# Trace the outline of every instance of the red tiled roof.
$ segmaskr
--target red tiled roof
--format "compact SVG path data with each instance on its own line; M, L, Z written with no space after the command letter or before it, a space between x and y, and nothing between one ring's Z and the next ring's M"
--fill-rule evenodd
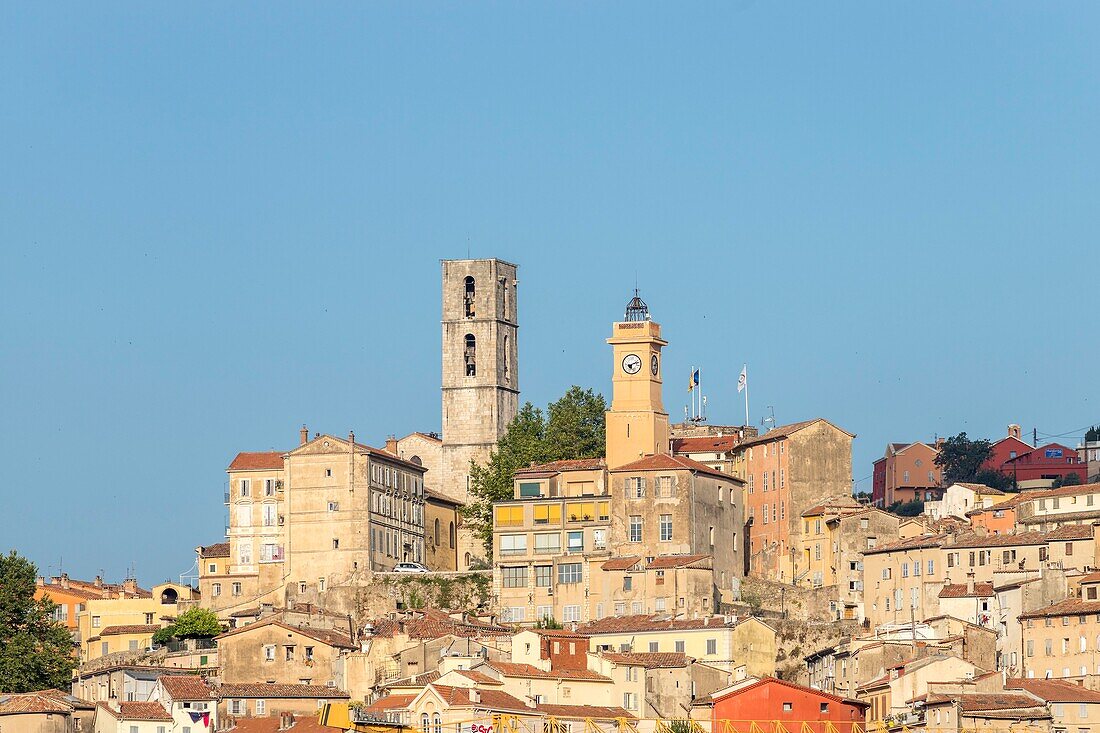
M162 627L155 625L118 625L103 628L100 632L99 636L108 636L117 635L154 633Z
M306 699L334 699L349 698L348 693L335 688L318 685L266 683L223 683L214 688L214 695L219 700L231 698L257 698Z
M27 713L49 713L68 714L77 709L94 709L94 703L86 701L56 689L48 689L29 693L15 694L8 694L0 693L0 715Z
M1096 571L1082 575L1079 579L1079 583L1093 583L1100 582L1100 571Z
M409 686L422 687L439 679L441 676L440 672L435 670L414 676L394 680L384 683L381 687L392 687Z
M695 555L664 555L655 557L646 567L648 569L670 569L688 567L695 565L711 558L711 555L701 554Z
M644 457L636 461L610 470L615 473L661 470L688 470L733 481L740 484L744 483L741 479L684 456L663 454L657 454Z
M816 418L810 420L798 422L776 427L766 433L755 438L749 439L741 443L737 446L738 450L748 447L776 440L780 438L788 437L793 434L818 422L825 422L840 431L854 438L856 436L850 433L822 418Z
M1090 540L1094 537L1092 524L1070 524L1064 525L1047 533L1048 540L1053 541L1082 540Z
M471 700L471 688L446 686L434 683L429 686L440 696L449 707L474 707L485 709L512 711L525 711L529 710L524 702L501 690L489 689L478 689L479 701L475 702Z
M942 587L939 593L939 598L965 598L969 597L982 598L994 597L993 582L976 582L972 592L968 591L968 584L949 584Z
M1017 534L983 535L973 534L957 538L954 542L946 544L943 549L993 547L1029 545L1039 545L1047 543L1047 534L1040 532L1024 532Z
M455 669L455 673L468 679L480 685L488 685L499 686L504 684L502 682L483 673L475 670L463 670Z
M601 569L607 571L628 570L638 564L643 559L639 556L626 556L613 558L603 563Z
M561 460L538 464L533 464L515 471L514 476L518 477L533 474L546 474L551 475L563 472L598 470L606 467L605 458L594 458Z
M334 647L351 648L357 648L348 635L337 631L301 626L295 626L287 623L277 618L270 618L257 621L238 628L232 629L214 638L222 639L257 630L272 625L277 625L290 631L295 632Z
M722 700L734 695L738 695L763 685L773 684L793 689L810 695L865 708L869 708L870 704L862 701L843 697L835 695L787 681L772 677L763 677L756 679L750 677L735 683L724 690L716 691L710 696L711 700Z
M213 694L210 688L202 678L196 675L163 675L158 680L173 701L190 701L209 700L213 699Z
M1069 598L1054 604L1038 609L1022 613L1019 619L1067 616L1075 616L1096 614L1100 615L1100 601L1086 601L1073 598Z
M1023 501L1035 499L1085 495L1095 493L1100 493L1100 483L1091 483L1071 486L1065 486L1053 489L1031 490L1027 490L1020 493L1021 500Z
M1009 678L1004 686L1008 689L1019 689L1030 693L1047 702L1066 703L1100 703L1100 691L1088 689L1065 679Z
M728 451L738 444L739 438L733 435L726 436L710 436L672 439L672 450L678 454L701 453L719 453Z
M619 707L580 705L538 704L534 709L547 716L556 718L581 720L585 719L606 720L613 720L623 718L631 719L635 717L623 708Z
M1002 496L1006 495L1006 492L980 483L973 483L957 482L952 485L957 485L971 490L981 495L998 496Z
M367 712L382 712L390 710L406 708L419 693L413 693L411 694L396 694L386 695L376 700L368 705L364 708Z
M124 701L119 703L119 711L118 716L120 720L163 721L172 721L172 717L159 702L146 702Z
M284 458L285 452L269 451L267 452L239 452L230 464L227 470L232 471L273 470L284 468Z
M1028 695L1017 693L965 693L954 695L934 693L927 695L925 702L927 706L956 702L963 713L971 713L991 711L1026 710L1043 707L1042 702Z
M692 662L692 658L683 653L655 652L603 652L602 657L617 664L632 666L641 666L647 668L677 668L686 666Z
M547 671L529 664L498 661L484 662L484 665L493 669L508 677L514 677L542 679L565 679L599 681L611 682L610 678L588 669L560 669Z
M876 554L889 552L938 547L949 541L949 534L937 534L935 535L920 535L863 550L864 555Z
M606 618L589 622L578 627L577 631L588 635L653 631L694 630L698 629L732 627L735 623L729 623L721 616L693 619L674 619L661 615L649 615L642 614Z
M199 556L202 558L217 558L230 556L230 544L226 542L212 544L207 546L200 546L198 549Z

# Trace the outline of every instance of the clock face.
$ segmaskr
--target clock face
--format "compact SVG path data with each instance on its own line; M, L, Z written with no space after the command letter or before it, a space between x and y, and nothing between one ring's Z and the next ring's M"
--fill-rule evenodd
M653 376L657 376L659 369L659 360L657 355L653 354L651 358L651 372Z
M641 358L635 354L627 354L622 361L622 369L628 374L635 374L640 371L642 364Z

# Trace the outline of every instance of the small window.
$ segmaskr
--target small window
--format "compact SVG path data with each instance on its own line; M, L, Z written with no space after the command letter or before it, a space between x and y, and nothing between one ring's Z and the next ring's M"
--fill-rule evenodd
M820 704L819 712L822 714L827 714L829 711L829 705L826 701Z
M331 477L332 475L332 469L330 468L326 468L325 471L325 476L327 477Z
M793 710L793 703L789 702L784 702L783 705L783 711L786 712L792 712Z

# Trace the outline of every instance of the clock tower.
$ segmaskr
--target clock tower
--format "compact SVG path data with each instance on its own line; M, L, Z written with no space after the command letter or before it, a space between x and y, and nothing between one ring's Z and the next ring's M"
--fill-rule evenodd
M662 348L668 343L661 338L661 326L650 320L648 309L636 292L627 307L624 321L613 324L613 335L607 342L613 346L613 383L611 408L606 414L606 459L608 467L612 469L632 462L646 455L665 454L669 452L669 419L662 402Z

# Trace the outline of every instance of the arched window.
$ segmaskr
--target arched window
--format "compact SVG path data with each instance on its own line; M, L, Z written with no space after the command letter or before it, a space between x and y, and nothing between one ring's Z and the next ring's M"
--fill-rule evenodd
M475 288L475 279L471 276L467 276L464 281L464 291L463 298L465 317L472 318L475 314L474 304Z
M464 339L465 344L464 353L465 373L467 377L471 377L476 376L476 339L474 335L467 333Z
M422 466L423 464L422 459L418 455L414 455L408 460L412 463L418 466Z
M449 523L449 548L454 549L456 545L456 537L455 524L453 521Z
M468 569L472 562L472 557L471 553L467 552L464 557L464 563L466 568Z
M440 521L437 517L434 521L434 544L439 547L440 544Z
M172 588L166 588L161 595L161 603L167 605L176 604L178 599L178 592Z
M434 729L434 733L442 733L441 717L439 713L435 713L433 717Z
M429 716L427 713L423 713L421 717L421 723L422 733L429 733Z

